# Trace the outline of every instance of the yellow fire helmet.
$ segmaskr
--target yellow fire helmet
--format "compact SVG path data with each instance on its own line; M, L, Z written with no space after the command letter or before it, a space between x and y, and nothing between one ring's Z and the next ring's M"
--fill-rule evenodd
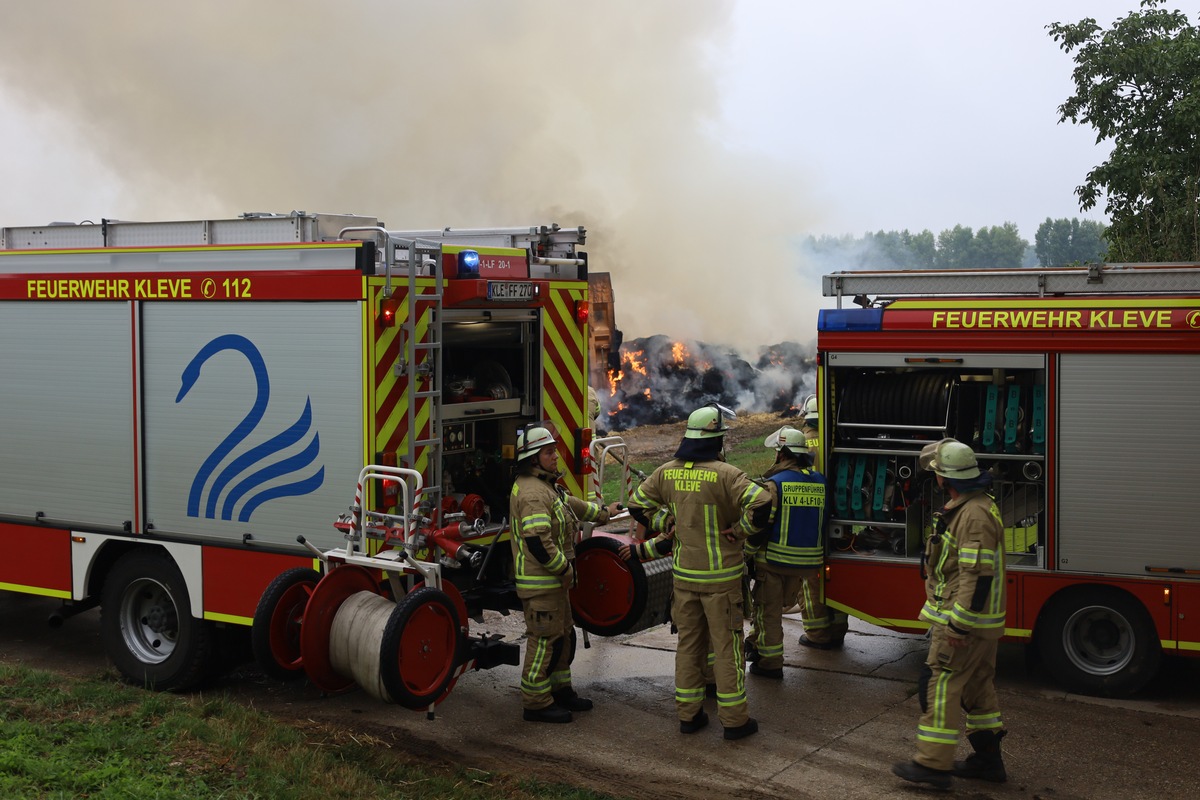
M708 438L721 437L729 429L725 422L725 416L735 417L734 412L715 403L713 403L692 412L688 419L684 438Z
M946 478L957 479L970 479L978 477L980 473L975 454L969 446L950 437L925 446L920 453L919 460L920 466Z

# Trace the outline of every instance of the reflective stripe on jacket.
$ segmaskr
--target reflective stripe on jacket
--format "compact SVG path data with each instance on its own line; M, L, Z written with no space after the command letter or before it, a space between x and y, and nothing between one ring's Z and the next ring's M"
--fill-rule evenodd
M566 588L564 578L574 557L574 543L579 521L603 523L608 521L607 508L571 496L557 485L557 475L535 468L532 472L519 475L513 485L510 497L510 525L513 534L511 540L518 597L524 598ZM526 538L533 538L540 543L542 554L534 554Z
M687 462L675 458L655 470L630 497L629 505L643 509L650 515L661 509L668 509L675 519L675 536L673 572L675 585L694 591L721 591L739 585L744 568L743 539L758 529L752 521L755 512L766 507L770 501L766 490L749 479L741 469L721 461ZM736 540L731 541L721 533L729 529Z
M926 544L927 598L919 618L936 625L950 626L951 631L971 633L982 638L1000 638L1004 632L1006 603L1003 523L993 498L984 491L968 492L946 504L935 531ZM979 577L992 576L990 589L979 610L972 607Z
M756 563L787 569L808 569L820 567L824 561L825 551L823 531L826 505L826 485L824 476L813 468L802 468L794 461L784 462L779 470L766 474L772 502L772 516L764 546L747 549L754 553Z

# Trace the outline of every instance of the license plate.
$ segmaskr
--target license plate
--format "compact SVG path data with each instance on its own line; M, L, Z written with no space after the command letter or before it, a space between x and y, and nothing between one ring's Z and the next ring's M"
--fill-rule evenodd
M487 285L487 299L499 301L528 301L533 299L533 284L529 282L499 281L489 281Z

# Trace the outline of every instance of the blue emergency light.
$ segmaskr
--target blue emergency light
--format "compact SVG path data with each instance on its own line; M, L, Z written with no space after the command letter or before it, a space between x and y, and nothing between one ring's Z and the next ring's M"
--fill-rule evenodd
M462 278L479 278L480 259L479 252L472 250L463 250L458 253L457 260L457 277Z
M882 330L882 320L884 308L848 308L846 309L821 309L818 314L818 330L835 332L840 331L877 331Z

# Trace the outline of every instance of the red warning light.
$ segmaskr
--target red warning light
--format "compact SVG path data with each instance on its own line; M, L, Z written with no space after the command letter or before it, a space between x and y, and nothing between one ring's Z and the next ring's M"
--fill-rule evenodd
M396 313L399 305L399 299L394 295L384 298L380 301L379 316L380 325L385 328L389 328L394 326Z

